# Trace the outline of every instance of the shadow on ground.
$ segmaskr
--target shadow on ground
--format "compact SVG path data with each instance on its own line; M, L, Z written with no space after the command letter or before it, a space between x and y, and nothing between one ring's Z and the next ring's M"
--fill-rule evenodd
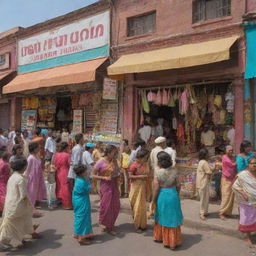
M50 229L49 229L39 233L43 236L42 239L34 240L29 240L25 242L25 246L21 249L15 248L10 251L6 253L6 255L11 256L11 255L22 256L31 256L38 255L45 250L52 249L56 249L61 247L61 243L57 240L61 240L64 235L62 234L56 234L56 230Z

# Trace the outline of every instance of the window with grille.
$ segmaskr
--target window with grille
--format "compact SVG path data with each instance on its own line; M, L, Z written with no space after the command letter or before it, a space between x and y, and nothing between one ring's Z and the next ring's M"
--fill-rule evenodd
M127 30L127 36L133 36L146 34L155 32L156 26L156 12L153 12L139 16L128 18L128 23L127 21L128 26Z
M6 61L6 54L0 54L0 65L4 65Z
M193 23L206 20L222 17L231 15L231 0L194 0L193 3Z

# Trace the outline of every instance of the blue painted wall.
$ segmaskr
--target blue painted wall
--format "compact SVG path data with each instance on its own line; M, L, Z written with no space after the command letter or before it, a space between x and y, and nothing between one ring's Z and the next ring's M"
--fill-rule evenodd
M68 64L77 63L94 59L109 56L109 45L105 45L105 46L99 48L88 50L81 52L71 54L58 57L30 64L26 65L18 66L18 72L21 73L36 71L53 67L60 66Z

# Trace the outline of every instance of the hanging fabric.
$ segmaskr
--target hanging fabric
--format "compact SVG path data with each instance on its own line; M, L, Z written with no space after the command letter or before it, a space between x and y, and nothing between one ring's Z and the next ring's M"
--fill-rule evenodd
M160 89L158 89L158 92L157 92L155 104L157 105L161 105L162 103L162 94Z
M222 103L222 99L221 95L215 95L214 99L214 103L213 101L214 105L216 105L219 109L221 107Z
M172 128L173 130L177 130L177 128L178 122L176 117L174 116L172 119Z
M169 96L168 91L164 89L162 93L162 105L167 106L169 101Z
M142 94L142 102L143 110L147 113L151 112L150 111L150 109L149 104L147 100L147 96L145 91L143 91Z
M151 91L147 94L147 98L148 102L155 102L156 98L156 93L155 93L150 90Z
M219 124L223 124L221 125L225 124L226 118L226 110L222 109L221 109L220 113L220 117Z
M187 112L189 107L188 96L189 96L188 91L186 88L182 93L180 98L181 106L181 114L183 115Z

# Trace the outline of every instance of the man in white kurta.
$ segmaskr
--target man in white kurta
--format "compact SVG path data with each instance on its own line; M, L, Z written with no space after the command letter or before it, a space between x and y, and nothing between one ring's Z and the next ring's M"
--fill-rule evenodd
M166 139L167 138L159 136L161 137L156 138L155 141L156 146L152 149L150 156L150 159L151 167L154 173L154 177L159 168L158 165L158 161L157 156L159 152L164 151L164 150L166 147Z
M22 241L25 235L30 234L34 232L32 221L32 206L29 200L27 192L26 179L21 173L15 171L8 181L7 190L4 208L3 219L0 229L0 243L5 244L9 244L10 242L14 242L19 245L22 245Z

